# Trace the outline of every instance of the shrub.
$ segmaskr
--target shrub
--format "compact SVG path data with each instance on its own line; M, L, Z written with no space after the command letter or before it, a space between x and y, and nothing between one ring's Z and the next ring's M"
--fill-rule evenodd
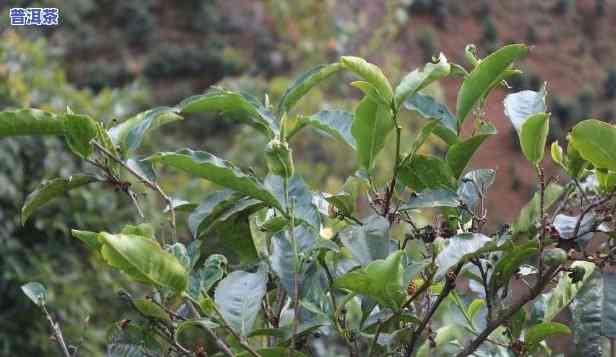
M572 181L560 186L544 175L543 166L550 119L545 104L545 91L521 91L505 98L505 112L516 130L524 157L536 172L538 191L511 225L490 234L489 214L485 200L497 172L490 168L466 169L477 149L497 131L481 114L490 91L516 72L512 63L529 53L526 45L513 43L481 59L471 56L472 70L448 62L444 56L405 76L395 88L377 66L357 57L346 56L334 63L318 66L299 76L284 93L275 107L252 96L220 88L185 99L176 106L150 109L108 129L91 117L70 112L53 113L30 108L0 112L0 135L62 135L72 153L91 164L97 175L78 173L48 181L28 196L20 214L25 222L43 205L57 196L101 182L134 201L136 222L111 231L93 231L77 226L72 235L135 283L148 286L151 293L143 295L125 291L121 294L139 318L118 321L111 326L108 353L147 355L206 355L214 354L263 356L348 354L352 356L399 355L403 356L494 354L551 354L545 339L556 334L575 334L576 348L601 353L601 269L616 262L611 244L590 253L589 242L597 231L613 233L612 220L616 182L616 127L589 118L575 125L564 151L557 141L550 146L552 159ZM254 128L254 135L263 135L269 143L262 148L268 173L264 178L208 152L188 149L150 154L141 160L140 144L149 131L197 112L222 113ZM296 164L302 156L292 150L295 136L307 128L315 128L344 143L356 153L358 171L350 176L339 192L326 193L307 186ZM319 83L345 69L362 80L351 83L364 93L354 112L326 110L315 113L295 113L294 105ZM199 203L171 197L153 169L154 164L180 170L223 187ZM444 105L419 91L431 83L452 74L462 76L455 115ZM71 341L65 341L48 305L46 287L33 281L21 288L52 323L55 342L68 357ZM139 183L162 201L169 224L156 230L148 221L142 198L134 193ZM412 144L401 140L403 109L417 113L422 126ZM422 155L421 147L432 134L447 144L445 156ZM552 320L574 300L572 328ZM188 212L189 240L178 226L179 212ZM391 173L376 175L377 160L390 160ZM466 120L474 121L476 130L468 137L458 130ZM390 157L379 156L390 135L396 146ZM467 280L469 289L459 288Z

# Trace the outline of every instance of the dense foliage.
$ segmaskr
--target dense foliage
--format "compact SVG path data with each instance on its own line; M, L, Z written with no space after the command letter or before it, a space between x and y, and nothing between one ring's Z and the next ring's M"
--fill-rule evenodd
M134 205L135 222L110 232L79 225L71 235L132 281L150 288L144 297L126 289L120 293L139 318L114 322L109 331L108 356L194 355L261 356L309 355L396 356L456 355L507 356L549 355L548 336L573 333L579 353L601 354L602 334L611 336L611 315L602 316L601 270L614 262L613 242L595 233L611 235L616 181L616 127L594 119L583 120L571 130L565 150L555 141L549 153L570 181L564 183L544 176L543 167L550 117L544 101L548 90L515 92L505 97L504 110L517 132L522 153L537 172L538 191L512 224L489 233L486 197L497 173L493 168L466 170L476 150L497 131L481 112L492 90L521 72L512 65L530 51L524 44L511 44L478 59L473 45L464 49L469 68L449 62L443 54L403 77L395 89L380 68L357 57L343 56L337 62L314 67L298 77L273 106L266 94L263 102L250 95L218 87L185 99L175 106L152 108L116 125L71 111L53 112L30 108L0 111L0 138L27 135L63 136L70 151L90 166L86 171L47 180L28 196L21 210L22 223L36 216L36 210L59 196L97 184L127 196ZM267 175L259 178L253 169L240 167L209 152L188 149L144 154L140 146L150 131L200 112L221 113L249 126L269 141L263 150ZM317 129L355 152L358 170L348 177L341 191L332 194L310 188L295 168L294 141L307 127ZM296 113L294 106L317 85L345 70L360 78L350 84L364 95L353 111L325 110L314 113ZM221 187L200 203L170 195L161 185L157 166L179 170ZM48 318L61 354L70 356L78 343L64 339L46 298L46 288L34 281L21 288ZM462 79L455 113L421 90L448 75ZM161 228L151 222L141 193L148 191L159 197L169 222ZM403 142L401 112L408 109L424 119L412 142ZM422 154L421 148L430 136L440 137L447 149L443 157ZM574 329L553 320L558 313L571 304ZM178 220L186 213L191 239L178 228ZM380 155L388 139L396 143L393 156ZM392 172L378 173L377 161L389 161ZM462 133L463 123L473 124L470 135Z

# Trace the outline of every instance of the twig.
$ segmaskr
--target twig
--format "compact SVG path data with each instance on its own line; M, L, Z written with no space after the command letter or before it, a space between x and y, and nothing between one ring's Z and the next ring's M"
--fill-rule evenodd
M250 346L246 341L244 337L240 335L231 327L229 323L224 317L216 305L212 303L212 307L214 311L219 318L224 327L236 338L238 342L248 353L254 357L261 357L261 355Z
M591 210L608 202L613 197L616 192L616 190L611 192L606 197L594 203L587 206L582 212L576 223L573 236L578 236L579 231L581 227L581 224L586 214L588 214Z
M54 338L57 344L61 354L65 357L72 357L67 346L63 337L62 332L58 323L54 321L52 317L44 305L41 306L41 307L47 318L51 326L53 332Z
M384 326L384 325L383 321L379 321L377 327L375 334L370 346L369 350L368 357L372 357L375 350L376 345L379 337Z
M541 279L543 271L543 251L544 247L543 242L545 240L546 230L545 204L545 178L543 170L540 165L537 165L538 176L540 185L540 213L541 227L540 238L538 244L539 251L538 256L538 279Z
M217 345L226 356L230 357L235 357L235 355L222 339L210 328L203 324L202 326L211 337L215 340ZM194 303L191 299L187 298L185 300L189 308L195 317L199 318L201 317L197 309L194 305Z
M171 199L162 189L156 182L151 181L126 164L124 161L117 157L112 153L96 141L93 141L93 145L104 154L112 160L119 164L134 176L148 187L158 193L169 207L171 215L171 219L170 222L172 229L173 240L176 241L176 223L175 210Z

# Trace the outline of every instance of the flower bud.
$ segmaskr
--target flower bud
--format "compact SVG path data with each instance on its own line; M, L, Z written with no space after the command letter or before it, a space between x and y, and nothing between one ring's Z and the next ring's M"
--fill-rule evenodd
M294 172L294 168L292 154L292 150L288 147L287 143L281 141L277 139L273 139L268 144L265 151L265 156L267 165L270 172L276 175L288 178L292 176Z

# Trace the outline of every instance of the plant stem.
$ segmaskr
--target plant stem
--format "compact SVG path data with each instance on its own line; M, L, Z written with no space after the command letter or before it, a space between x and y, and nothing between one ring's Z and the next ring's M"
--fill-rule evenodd
M41 307L47 318L51 326L54 337L59 349L61 354L65 357L72 357L65 342L63 337L62 332L58 323L54 321L51 315L43 304Z
M383 321L379 321L377 327L375 334L370 346L368 354L368 357L372 357L375 350L376 345L381 332L384 325Z
M544 245L543 243L545 239L546 228L545 205L545 178L543 170L540 165L537 165L537 169L540 186L540 219L541 225L540 238L538 244L539 251L538 258L538 278L541 279L543 271L543 254Z
M396 132L396 156L392 179L391 179L389 187L386 192L385 200L384 213L385 218L390 219L390 223L394 223L389 217L390 208L392 197L394 193L399 167L401 163L400 160L401 134L401 127L398 122L397 117L398 113L396 108L393 105L392 108L393 114L392 119L394 123Z
M201 325L211 337L215 340L217 345L223 353L229 357L235 357L235 355L222 339L210 328L204 325ZM199 313L192 300L187 298L185 300L189 308L195 317L199 318L201 317Z
M169 206L170 214L170 222L172 229L172 235L174 242L176 239L176 221L175 210L173 207L172 201L169 197L156 182L151 181L130 167L122 160L109 151L99 143L93 140L93 145L104 154L112 160L119 164L140 181L148 187L159 194L165 203Z

